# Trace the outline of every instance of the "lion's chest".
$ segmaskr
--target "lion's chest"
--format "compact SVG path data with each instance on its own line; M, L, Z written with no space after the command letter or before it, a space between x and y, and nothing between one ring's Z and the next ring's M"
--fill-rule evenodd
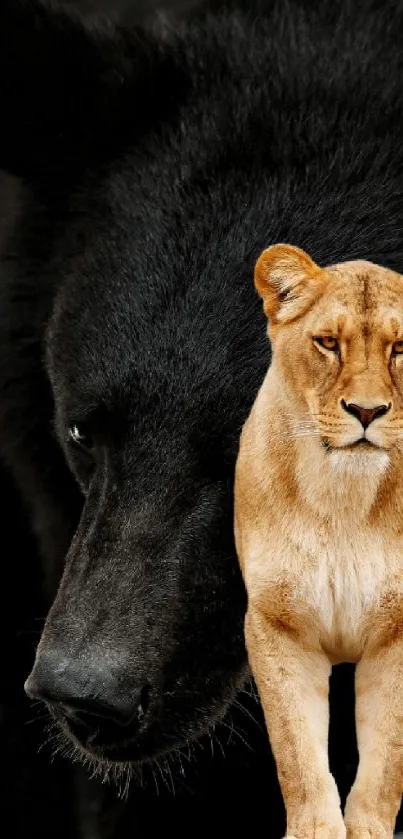
M319 618L323 645L336 656L357 659L362 645L364 628L369 610L374 607L384 586L387 569L384 541L380 535L359 532L353 534L348 532L340 536L337 544L328 543L318 556L318 563L311 580L307 579L306 584L310 592L311 603Z
M270 527L270 534L261 532L249 545L245 567L245 578L251 602L255 600L266 614L297 627L302 636L313 638L323 647L334 661L357 661L362 654L365 632L369 617L384 593L390 589L392 580L402 568L403 544L391 546L382 533L341 522L332 529L323 528L312 522L284 517L275 532Z
M300 560L300 570L301 595L316 616L322 646L337 660L355 660L360 657L366 623L370 610L375 608L391 571L389 556L383 535L378 532L362 528L357 524L342 523L330 531L323 532L318 526L305 530L304 538L295 544L296 560Z

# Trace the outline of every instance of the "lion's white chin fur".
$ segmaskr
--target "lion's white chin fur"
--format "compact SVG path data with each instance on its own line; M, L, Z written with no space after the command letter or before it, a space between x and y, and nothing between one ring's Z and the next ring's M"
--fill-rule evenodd
M373 447L358 449L344 448L334 449L328 453L329 463L334 470L340 473L347 475L359 477L369 475L380 477L387 471L390 465L390 457L387 451Z

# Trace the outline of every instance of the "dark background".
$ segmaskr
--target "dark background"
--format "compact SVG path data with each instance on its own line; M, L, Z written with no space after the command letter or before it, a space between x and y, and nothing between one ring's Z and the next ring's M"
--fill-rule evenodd
M241 694L239 703L213 737L194 747L189 760L144 768L133 781L128 802L120 802L115 789L102 787L84 771L73 771L69 762L58 754L52 760L52 742L46 744L46 712L25 697L23 685L30 669L46 611L39 560L26 516L10 477L0 465L0 523L2 536L0 605L2 649L2 677L0 681L0 747L3 767L0 800L2 823L11 825L6 835L16 839L35 837L65 839L104 839L148 835L167 829L177 836L208 831L213 835L229 830L236 834L263 826L267 836L280 837L284 828L282 802L259 706L253 695ZM332 766L344 798L353 780L356 764L353 712L353 669L339 666L332 676L330 753ZM64 0L64 4L74 7L91 18L97 10L121 17L124 21L139 20L156 7L180 14L191 14L198 0ZM18 184L0 175L0 246L18 204Z

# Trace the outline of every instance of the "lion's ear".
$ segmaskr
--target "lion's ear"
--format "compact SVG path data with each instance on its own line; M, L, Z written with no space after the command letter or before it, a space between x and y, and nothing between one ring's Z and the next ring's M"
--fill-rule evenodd
M265 315L273 321L285 323L294 319L306 312L323 290L325 272L301 249L290 245L282 244L276 244L263 251L256 264L254 278L256 289L263 300Z

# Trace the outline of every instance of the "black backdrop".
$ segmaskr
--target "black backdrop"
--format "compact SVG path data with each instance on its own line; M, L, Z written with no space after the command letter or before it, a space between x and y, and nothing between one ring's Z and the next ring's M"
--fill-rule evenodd
M10 825L9 839L32 837L67 839L104 839L149 836L164 828L178 836L208 831L214 836L226 829L238 835L247 827L248 831L263 824L268 837L280 837L284 827L281 798L259 706L254 697L243 693L238 699L243 707L236 707L215 735L194 748L191 760L159 767L144 767L141 778L133 781L128 802L120 802L114 789L108 789L89 779L85 772L73 772L68 761L58 755L52 760L52 744L46 745L46 716L42 708L29 702L24 695L23 684L31 665L46 609L41 590L41 572L35 546L21 502L9 477L0 466L0 524L2 533L0 604L2 659L0 683L0 753L3 767L0 794L1 822ZM354 777L356 760L353 714L353 669L339 666L332 676L330 750L332 767L344 797ZM15 205L14 185L0 177L0 244ZM126 14L142 15L147 6L162 5L158 0L123 0L119 4ZM97 3L111 7L113 0L64 0L92 12ZM193 3L179 2L183 10Z

